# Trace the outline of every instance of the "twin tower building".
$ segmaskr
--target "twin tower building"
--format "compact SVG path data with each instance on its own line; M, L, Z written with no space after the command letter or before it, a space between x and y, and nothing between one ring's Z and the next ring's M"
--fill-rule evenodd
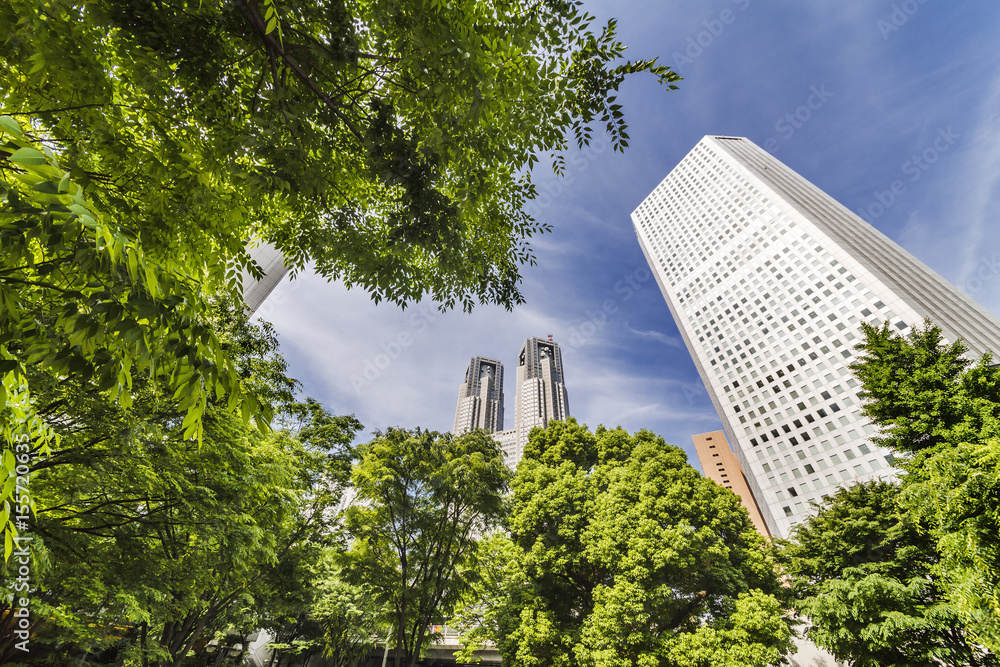
M512 429L504 430L503 364L497 360L479 356L472 358L466 372L465 381L460 388L453 433L459 435L478 428L493 433L504 454L505 462L513 469L521 459L531 429L537 426L545 429L550 420L564 420L570 415L560 346L549 335L547 339L535 337L527 339L518 354L515 406L515 423Z

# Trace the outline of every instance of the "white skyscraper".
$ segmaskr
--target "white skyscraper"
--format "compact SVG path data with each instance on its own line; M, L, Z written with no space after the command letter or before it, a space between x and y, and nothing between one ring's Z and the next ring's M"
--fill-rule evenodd
M478 356L472 358L466 372L465 380L460 389L453 432L457 436L474 429L483 429L492 432L503 431L504 404L503 381L503 365L499 361Z
M638 239L724 425L771 532L780 538L810 513L810 503L844 484L893 474L886 451L871 444L872 427L860 413L859 387L849 371L862 319L878 325L887 320L901 332L930 317L951 341L961 336L974 353L1000 350L1000 321L864 221L750 141L735 137L705 137L631 214Z
M245 271L242 273L244 302L251 314L255 313L288 272L281 251L271 244L266 242L259 242L248 248L251 258L265 274L260 280L256 280Z
M544 429L550 420L565 420L569 415L568 398L564 380L561 347L550 338L546 339L535 337L526 340L518 356L517 379L515 403L515 420L516 438L511 439L505 451L509 465L514 468L520 460L530 432L536 425Z

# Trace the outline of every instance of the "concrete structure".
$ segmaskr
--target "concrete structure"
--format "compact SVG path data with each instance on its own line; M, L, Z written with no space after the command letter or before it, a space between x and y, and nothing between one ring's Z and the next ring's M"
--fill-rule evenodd
M284 264L282 252L274 246L265 242L261 242L257 245L248 248L250 256L253 260L265 274L261 280L254 279L247 271L242 272L243 288L243 298L249 312L253 314L268 297L288 272L288 268Z
M537 426L545 428L551 419L564 420L569 416L568 400L564 380L560 346L550 336L546 339L535 337L527 339L519 353L516 380L515 413L514 428L503 430L504 418L503 367L500 361L484 357L473 357L466 372L466 378L460 390L453 433L459 435L477 427L493 433L504 454L506 462L513 470L521 459L531 429Z
M888 452L869 443L874 429L860 413L859 387L850 370L861 321L889 324L904 333L928 317L940 326L948 339L963 338L973 353L1000 349L1000 321L871 226L744 137L705 137L631 214L638 239L720 417L772 535L781 537L810 513L810 504L845 483L893 475Z
M771 536L761 514L759 507L751 492L739 461L727 442L724 431L720 430L691 436L705 476L719 484L732 490L740 499L757 531L766 537Z
M511 469L515 469L520 459L520 455L515 456L517 451L518 441L518 432L516 428L511 429L494 433L494 438L498 443L505 457L505 462Z
M546 339L535 337L527 339L521 349L518 358L515 404L515 421L516 437L512 446L504 450L510 467L515 468L520 460L530 432L536 425L544 429L550 420L564 420L570 415L560 347L550 336Z
M496 360L477 356L472 358L466 372L465 381L460 388L453 433L458 436L473 429L483 429L492 433L503 430L504 406L503 379L503 364Z

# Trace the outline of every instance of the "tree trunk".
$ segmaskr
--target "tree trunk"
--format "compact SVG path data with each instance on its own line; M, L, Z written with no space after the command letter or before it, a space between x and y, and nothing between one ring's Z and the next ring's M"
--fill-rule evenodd
M395 667L403 667L402 657L405 649L404 635L405 629L404 617L405 611L405 601L404 605L401 609L397 627L397 632L396 653L394 659L394 663Z

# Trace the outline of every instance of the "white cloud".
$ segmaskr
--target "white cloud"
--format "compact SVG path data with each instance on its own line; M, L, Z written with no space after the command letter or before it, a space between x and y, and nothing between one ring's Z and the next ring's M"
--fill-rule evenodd
M678 336L671 336L655 330L645 331L640 331L633 328L625 321L625 326L632 333L642 337L654 340L674 348L685 349L684 341Z

